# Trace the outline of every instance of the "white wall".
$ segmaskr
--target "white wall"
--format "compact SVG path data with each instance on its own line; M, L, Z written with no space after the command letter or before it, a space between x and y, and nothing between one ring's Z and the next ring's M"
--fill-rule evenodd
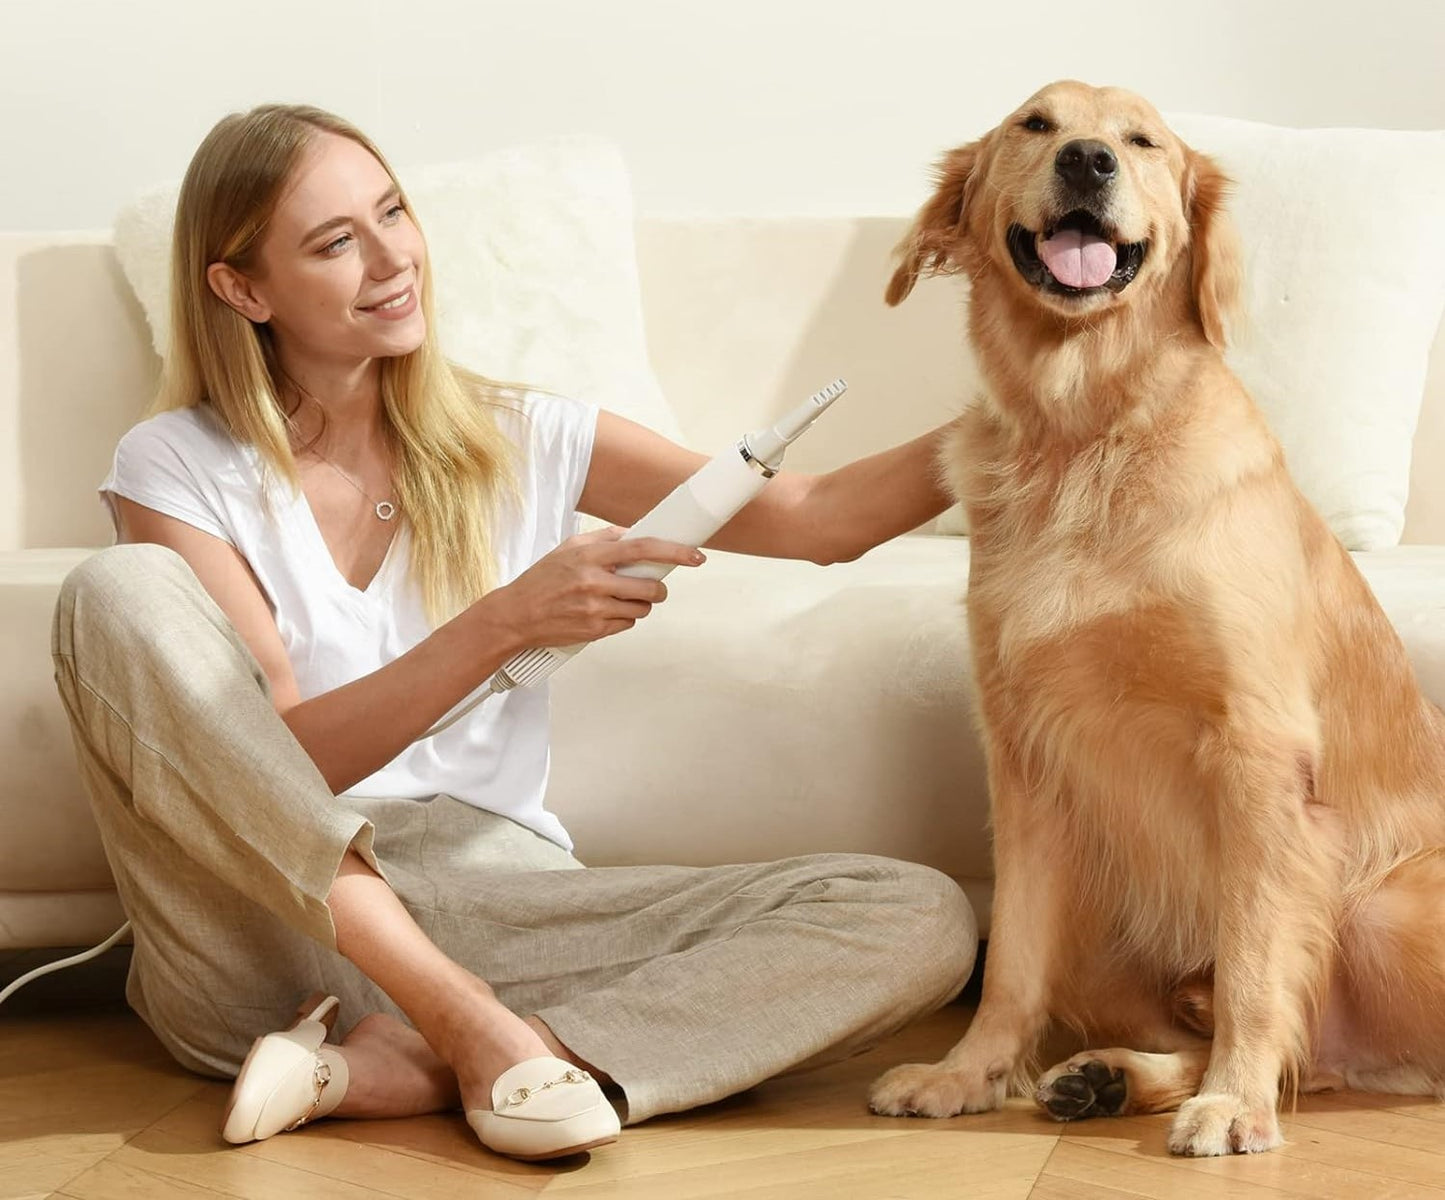
M620 142L632 170L643 213L904 213L925 195L929 165L941 150L983 131L1041 84L1062 75L1133 87L1167 111L1208 111L1287 124L1445 128L1445 4L1438 0L1217 0L970 2L916 0L225 0L0 0L0 229L104 228L127 195L179 174L204 131L227 111L270 100L307 101L334 109L370 131L396 164L452 158L557 132L597 132Z

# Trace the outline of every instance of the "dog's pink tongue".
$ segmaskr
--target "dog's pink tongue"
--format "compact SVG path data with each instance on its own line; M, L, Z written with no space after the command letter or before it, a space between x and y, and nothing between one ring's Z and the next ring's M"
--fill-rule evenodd
M1073 229L1066 229L1045 240L1040 241L1037 248L1040 259L1058 282L1072 288L1091 288L1101 286L1109 280L1117 265L1117 256L1112 244L1098 236Z

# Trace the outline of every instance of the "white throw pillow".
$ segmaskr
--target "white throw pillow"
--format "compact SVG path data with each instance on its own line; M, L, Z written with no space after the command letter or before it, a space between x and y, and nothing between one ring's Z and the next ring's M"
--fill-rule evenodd
M578 136L498 151L472 161L423 166L397 171L428 242L433 272L438 331L445 354L488 377L531 385L599 404L678 441L681 433L647 360L635 247L633 205L628 174L618 150L606 141ZM118 215L113 239L122 269L145 310L156 351L164 357L168 333L169 254L178 184L146 192Z
M1445 132L1285 128L1221 117L1166 113L1166 121L1190 146L1215 158L1236 182L1228 206L1244 247L1247 317L1228 358L1283 444L1289 469L1298 485L1349 550L1374 550L1398 544L1403 527L1414 433L1422 402L1428 358L1445 306ZM936 525L937 532L966 533L961 511L954 507Z
M1293 478L1349 550L1373 550L1398 544L1404 524L1413 438L1422 401L1429 356L1445 307L1445 132L1291 129L1219 117L1174 114L1168 123L1191 146L1214 157L1237 183L1228 205L1243 242L1249 320L1228 358L1281 440Z

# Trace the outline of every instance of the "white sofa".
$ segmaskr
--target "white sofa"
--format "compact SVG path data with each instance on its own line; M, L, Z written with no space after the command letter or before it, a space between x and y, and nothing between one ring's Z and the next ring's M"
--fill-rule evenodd
M986 928L990 870L982 757L971 725L962 595L967 580L967 539L918 532L833 568L714 555L706 568L673 579L672 599L633 632L592 647L554 679L555 746L552 801L591 864L737 861L819 850L869 851L931 863L963 881ZM105 235L0 235L0 764L0 949L91 944L123 919L73 761L68 729L51 681L49 614L66 570L110 536L93 491L119 435L143 410L158 370L141 311L129 292ZM643 220L637 235L651 361L692 445L710 451L841 374L851 391L790 455L793 468L823 468L914 435L948 418L969 392L956 283L930 282L897 311L881 303L890 249L905 229L902 218ZM1404 545L1356 557L1407 643L1427 692L1445 702L1445 336L1437 338L1416 445Z

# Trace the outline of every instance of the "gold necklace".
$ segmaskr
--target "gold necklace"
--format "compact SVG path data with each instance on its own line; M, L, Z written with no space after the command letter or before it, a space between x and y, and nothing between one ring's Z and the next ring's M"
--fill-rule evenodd
M397 505L391 500L376 501L361 485L357 480L322 453L312 444L306 448L334 470L367 500L372 506L377 518L384 522L392 521L398 510ZM320 403L296 381L285 376L301 395L310 399L320 407ZM287 424L294 434L295 426L292 420L295 410L284 414Z
M335 471L361 494L372 505L377 518L384 522L392 521L398 510L396 504L390 500L376 501L361 485L356 479L313 446L308 449Z

